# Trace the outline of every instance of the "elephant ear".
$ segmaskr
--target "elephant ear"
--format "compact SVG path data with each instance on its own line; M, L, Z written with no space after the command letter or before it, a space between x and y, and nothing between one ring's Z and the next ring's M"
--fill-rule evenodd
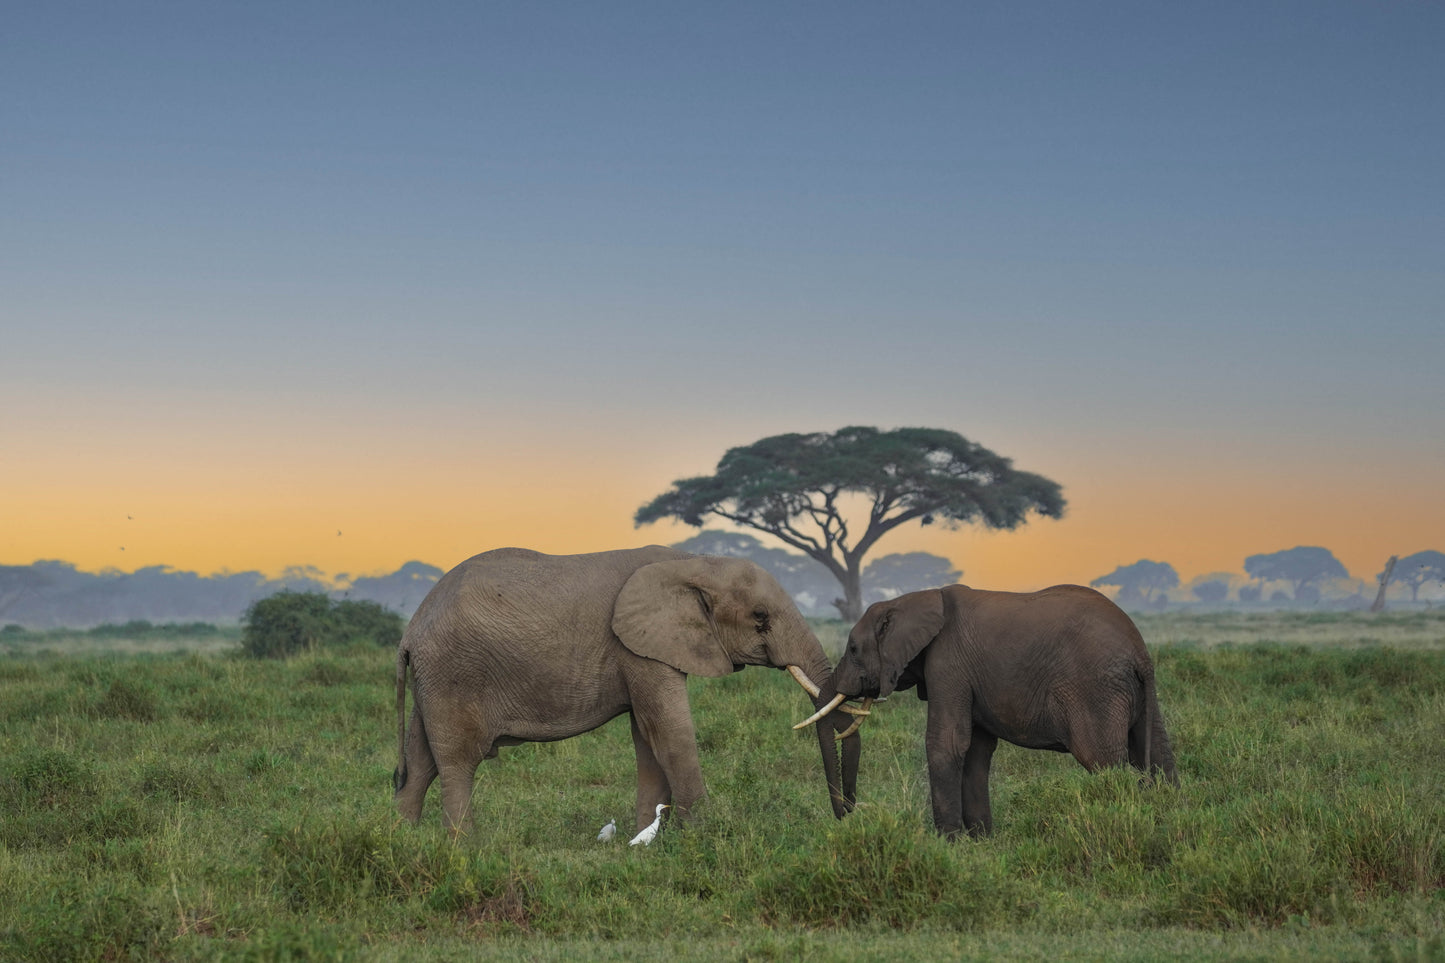
M888 696L916 657L937 637L944 624L943 593L937 590L926 590L907 594L896 599L884 617L875 623L874 631L880 658L880 684L879 699Z
M687 558L653 563L639 568L624 585L615 603L612 624L613 631L629 650L639 655L666 663L685 673L706 676L724 676L734 671L733 663L721 641L712 615L713 593L710 587L714 580L704 558Z

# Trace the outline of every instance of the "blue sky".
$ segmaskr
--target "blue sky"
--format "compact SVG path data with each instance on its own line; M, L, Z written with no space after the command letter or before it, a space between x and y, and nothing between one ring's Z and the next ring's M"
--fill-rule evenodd
M144 563L381 568L416 556L446 566L502 537L553 550L600 548L672 535L631 529L630 512L678 476L708 472L725 449L773 433L866 424L950 427L1062 482L1073 507L1054 544L998 569L1020 585L1030 570L1079 581L1140 557L1179 558L1181 572L1293 542L1355 546L1352 572L1445 531L1437 491L1445 464L1445 318L1445 7L1433 4L614 4L60 3L8 11L0 52L0 221L1 429L0 526L0 565L52 554L95 564L116 546L45 535L143 499L202 500L208 484L286 495L288 482L369 510L387 534L358 556L266 531L267 551L233 542L231 563L207 526L180 516ZM1181 512L1216 538L1230 496L1292 524L1278 532L1241 529L1211 555L1177 523ZM389 506L447 501L458 544L440 547ZM994 539L930 534L925 546L986 577ZM1101 542L1112 513L1156 502L1159 522ZM609 491L598 503L504 519L524 492L557 503L585 502L588 485ZM1382 473L1404 476L1389 507L1355 504ZM1099 572L1069 569L1095 544Z

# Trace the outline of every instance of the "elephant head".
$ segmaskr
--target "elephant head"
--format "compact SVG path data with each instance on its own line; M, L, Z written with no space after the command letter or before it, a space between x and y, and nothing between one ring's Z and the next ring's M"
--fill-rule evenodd
M834 813L839 819L854 807L859 748L856 723L845 714L853 707L839 707L842 697L835 698L834 676L821 645L789 596L769 573L748 560L724 557L696 556L655 562L639 568L624 584L614 606L612 628L618 639L633 653L671 665L687 674L721 676L750 665L786 668L821 709L810 721L826 720L818 725L818 738ZM843 762L840 782L837 743L839 730L843 733Z
M838 692L853 696L887 698L905 677L910 663L937 637L945 622L942 593L938 591L921 591L871 605L850 632L845 652L834 673Z

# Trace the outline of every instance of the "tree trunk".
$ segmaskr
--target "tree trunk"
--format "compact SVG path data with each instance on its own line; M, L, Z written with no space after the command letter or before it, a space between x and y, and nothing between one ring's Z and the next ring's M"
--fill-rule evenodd
M860 571L855 567L851 567L839 578L845 593L843 598L835 599L832 604L839 610L841 620L851 623L855 623L861 618L863 611Z
M1385 599L1387 589L1399 556L1392 556L1387 561L1384 570L1379 577L1379 588L1376 597L1369 611L1373 613L1384 611Z

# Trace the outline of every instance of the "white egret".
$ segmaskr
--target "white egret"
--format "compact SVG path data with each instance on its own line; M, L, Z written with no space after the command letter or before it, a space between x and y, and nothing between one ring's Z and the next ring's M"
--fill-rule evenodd
M656 808L656 817L653 822L643 829L630 841L629 845L634 846L639 844L648 845L654 840L660 830L663 809L668 808L668 804L658 804Z
M616 831L616 823L614 818L608 822L601 830L597 836L598 841L608 842L612 840Z

